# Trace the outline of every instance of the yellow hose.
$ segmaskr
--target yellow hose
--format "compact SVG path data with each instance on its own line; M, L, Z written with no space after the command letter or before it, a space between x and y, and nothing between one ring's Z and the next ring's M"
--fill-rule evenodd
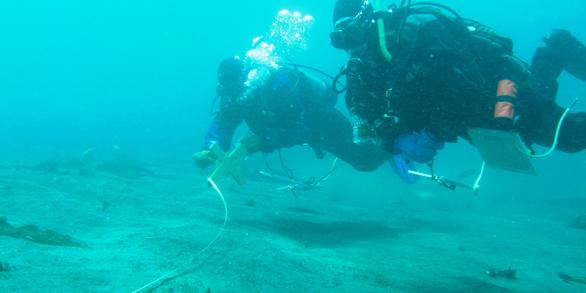
M378 35L380 51L383 56L388 62L392 61L393 57L389 51L387 47L386 40L386 35L384 21L379 15L376 19ZM376 0L374 3L374 13L384 11L382 0Z

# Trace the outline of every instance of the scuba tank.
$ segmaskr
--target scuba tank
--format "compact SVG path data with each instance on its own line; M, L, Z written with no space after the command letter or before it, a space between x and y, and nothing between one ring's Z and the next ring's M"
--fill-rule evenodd
M337 94L333 90L329 83L325 81L306 71L302 71L296 68L297 73L303 75L302 81L304 80L308 89L309 96L307 102L322 105L328 107L334 107L337 102Z
M413 3L409 0L403 0L399 6L391 5L385 9L381 0L365 1L354 19L345 21L342 28L338 28L331 33L332 45L337 48L351 51L360 46L357 42L376 42L379 53L385 61L392 62L394 53L389 48L396 47L403 34L408 17L429 15L445 23L456 31L468 32L473 41L483 45L487 49L508 53L512 52L513 43L511 39L500 34L493 29L476 21L463 18L454 10L444 5L438 3L424 2ZM360 38L356 39L357 34Z
M296 68L282 67L273 72L266 81L264 86L265 90L261 93L266 101L266 106L273 108L272 106L276 106L281 107L287 104L294 109L293 105L304 108L307 106L314 105L328 107L334 107L337 102L337 95L328 83L305 71L300 70Z
M513 54L513 43L512 39L499 33L495 29L471 19L461 19L462 22L466 27L470 33L473 42L477 44L476 48L486 54Z

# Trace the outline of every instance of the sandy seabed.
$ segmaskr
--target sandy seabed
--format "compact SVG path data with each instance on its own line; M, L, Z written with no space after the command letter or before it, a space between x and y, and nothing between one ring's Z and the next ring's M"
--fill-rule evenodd
M586 276L586 231L572 228L569 223L522 212L493 214L464 207L457 209L436 209L410 199L376 207L362 207L338 201L328 190L308 192L296 197L286 192L276 192L274 183L257 181L238 188L230 182L221 182L229 207L229 220L220 238L208 249L199 253L219 231L224 217L224 207L215 192L206 185L204 173L160 169L155 172L166 176L117 176L104 172L87 176L49 173L22 167L0 167L0 215L16 226L32 224L70 236L88 247L70 247L41 244L19 238L0 236L0 260L5 269L0 272L0 292L131 292L167 273L177 269L170 277L147 288L143 292L586 292L586 285L560 280L559 273ZM489 277L486 273L491 268L500 270L517 269L516 280Z

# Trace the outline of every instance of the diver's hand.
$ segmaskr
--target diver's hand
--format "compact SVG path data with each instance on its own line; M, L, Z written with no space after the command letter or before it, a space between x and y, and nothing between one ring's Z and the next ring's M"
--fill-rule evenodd
M417 181L418 177L417 177L412 174L408 172L411 170L415 170L415 165L402 153L393 155L389 162L391 166L403 181L409 184L413 184Z
M394 149L398 152L402 154L408 159L420 163L427 163L432 161L437 154L437 151L444 147L444 143L431 136L427 131L424 130L420 133L412 133L399 136L394 143Z
M202 169L204 169L209 166L215 164L216 160L216 158L214 154L209 148L206 148L199 151L193 155L193 159L196 164Z

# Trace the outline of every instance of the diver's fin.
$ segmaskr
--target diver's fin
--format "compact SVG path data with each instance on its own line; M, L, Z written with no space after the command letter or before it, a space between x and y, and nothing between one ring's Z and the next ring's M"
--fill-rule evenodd
M215 144L211 146L211 150L216 157L216 167L212 174L210 175L209 179L215 182L220 179L229 175L240 185L244 185L246 182L246 178L242 173L240 167L241 162L248 154L247 147L243 144L239 143L231 152L227 154L223 152L219 145Z

